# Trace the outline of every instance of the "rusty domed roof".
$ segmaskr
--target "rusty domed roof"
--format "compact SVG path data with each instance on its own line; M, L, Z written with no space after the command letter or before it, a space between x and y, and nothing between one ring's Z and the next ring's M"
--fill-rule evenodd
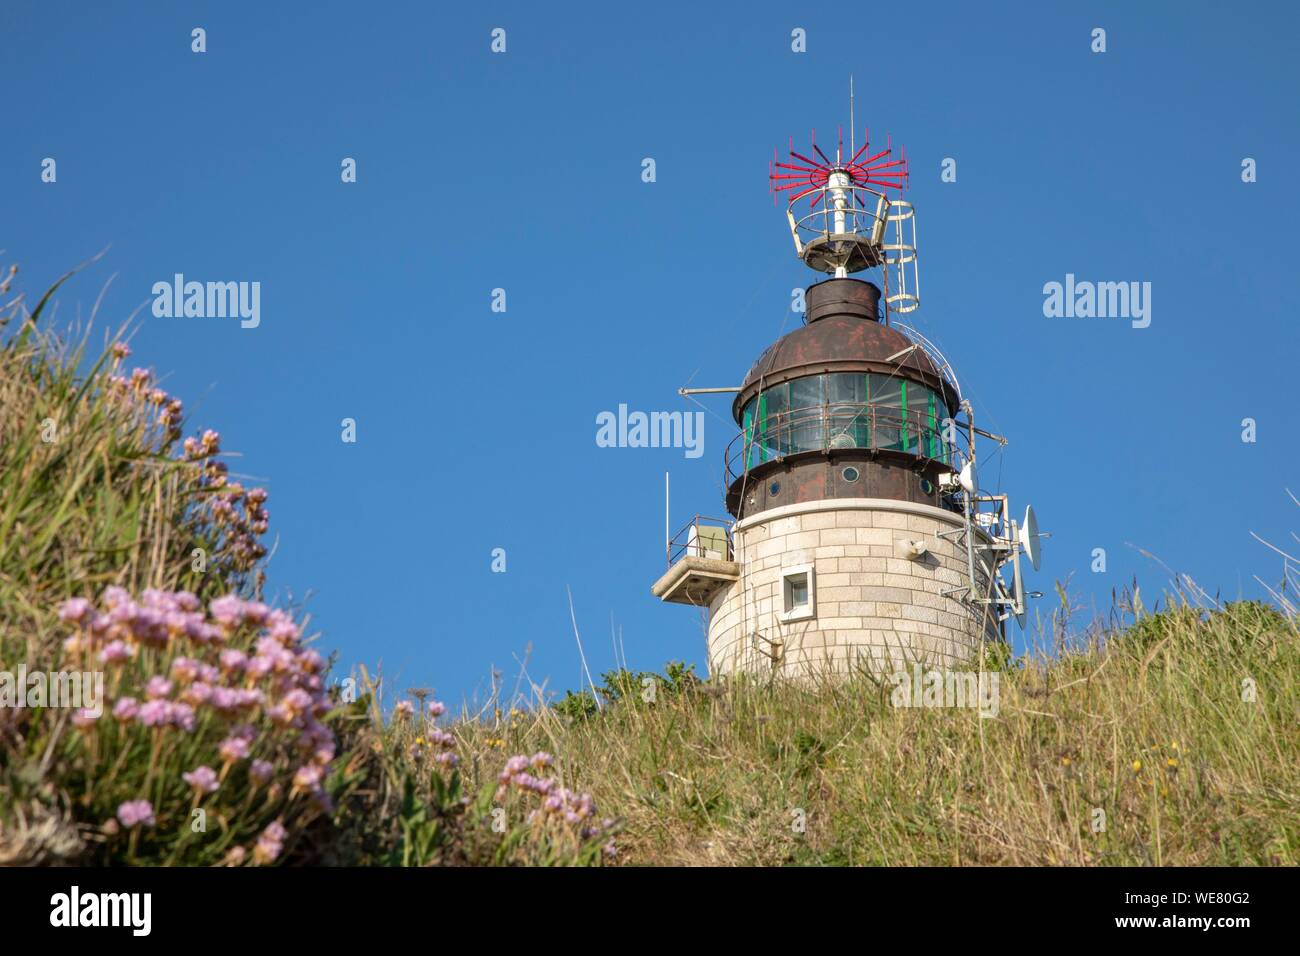
M837 278L814 284L806 290L806 325L783 336L765 350L747 374L733 406L733 414L739 422L741 409L759 390L760 379L764 388L792 379L829 372L864 371L895 375L919 382L943 393L953 411L958 397L920 347L891 362L888 358L916 344L897 329L885 326L876 319L880 290L874 284L855 279Z

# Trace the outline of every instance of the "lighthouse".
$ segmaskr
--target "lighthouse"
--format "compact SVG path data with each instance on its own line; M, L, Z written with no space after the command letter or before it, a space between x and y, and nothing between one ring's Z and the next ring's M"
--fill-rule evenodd
M771 164L772 190L787 197L786 220L798 259L821 278L805 289L803 325L768 346L736 387L680 390L682 394L735 392L730 411L738 430L723 455L726 519L696 515L675 533L665 527L667 570L652 586L654 597L706 611L709 672L794 677L896 670L917 662L944 669L980 660L983 646L1005 640L1008 620L1026 620L1023 562L1038 568L1040 536L1032 507L1016 521L1007 495L980 489L980 465L1008 441L980 427L952 367L926 338L901 319L920 307L915 208L901 196L908 183L907 161L889 146L873 151L868 136L857 149L851 132L847 150L841 139L826 151L816 143Z

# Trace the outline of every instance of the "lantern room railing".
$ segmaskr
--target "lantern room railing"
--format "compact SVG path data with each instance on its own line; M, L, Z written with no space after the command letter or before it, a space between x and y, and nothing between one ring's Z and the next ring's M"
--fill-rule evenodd
M945 440L943 419L934 419L924 410L904 412L894 408L856 404L823 404L769 415L763 424L752 424L729 443L725 453L725 475L727 487L756 467L797 454L853 450L892 451L942 463L951 467L954 459L954 448Z
M788 211L788 216L797 251L801 256L807 243L818 238L827 239L833 236L853 235L865 243L878 249L882 247L890 217L891 204L884 192L846 182L842 185L827 185L804 191L810 211L800 214L796 210L796 204L792 202Z
M797 210L798 201L792 201L787 211L789 226L797 253L810 267L820 271L840 275L877 267L882 268L887 313L907 314L919 308L919 280L915 210L910 202L900 199L890 199L884 192L849 181L843 173L838 177L833 173L828 183L801 191L798 196L809 200L809 211L801 213Z

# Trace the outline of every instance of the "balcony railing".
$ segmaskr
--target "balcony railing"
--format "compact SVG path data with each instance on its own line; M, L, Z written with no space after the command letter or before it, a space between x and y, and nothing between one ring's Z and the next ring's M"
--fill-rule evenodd
M697 514L683 527L670 537L667 543L667 562L669 567L686 556L732 560L731 519L713 518Z

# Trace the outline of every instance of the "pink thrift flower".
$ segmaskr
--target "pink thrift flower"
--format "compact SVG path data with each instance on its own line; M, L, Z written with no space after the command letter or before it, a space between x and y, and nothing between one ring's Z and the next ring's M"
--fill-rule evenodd
M231 736L223 740L219 746L219 754L224 762L231 763L247 757L250 751L250 745L248 740L242 737Z
M111 606L107 616L113 624L131 627L136 623L136 619L142 609L132 601L127 599Z
M307 692L299 688L298 687L286 694L282 702L287 709L296 716L304 712L312 703L312 698Z
M428 703L428 711L429 715L436 718L442 716L446 711L446 705L439 701L433 700Z
M106 587L103 593L102 598L104 605L111 609L119 605L130 601L130 594L124 588L114 585Z
M502 777L507 780L511 777L524 771L528 767L529 759L525 756L517 755L509 758L502 772Z
M267 826L262 836L267 837L277 842L283 842L287 835L287 831L280 821L276 820Z
M60 620L66 623L81 623L91 611L93 607L88 600L79 597L66 600L60 605L58 613Z
M274 663L273 658L259 653L247 661L245 668L246 673L255 680L263 677L273 669Z
M149 701L140 707L138 714L139 721L144 725L150 727L162 726L168 723L170 718L170 707L168 701L155 699Z
M209 610L212 618L223 625L232 626L238 623L243 609L243 602L235 595L227 595L210 601Z
M261 625L266 619L269 612L269 608L265 604L255 601L245 603L242 609L242 615L245 622Z
M256 708L264 702L264 694L261 690L255 689L241 689L236 691L236 701L238 709L249 710Z
M188 733L194 730L196 723L195 713L192 707L184 703L169 703L168 708L168 722Z
M160 675L155 675L148 680L146 687L146 696L152 700L167 697L171 692L173 688L172 683Z
M284 644L295 644L301 636L301 630L288 615L278 610L268 620L268 631L272 638Z
M120 721L127 722L134 719L139 713L140 707L137 701L131 697L123 697L118 699L114 705L112 713L115 718Z
M139 825L154 826L156 822L152 806L148 800L125 801L118 807L117 816L122 825L128 828L132 828Z
M549 753L542 751L537 751L531 758L529 762L532 767L537 770L552 767L555 759Z
M252 762L249 769L250 776L257 784L265 784L270 780L273 774L273 765L268 761L259 759Z
M201 766L192 771L182 774L183 780L199 791L209 793L216 791L219 786L218 776L214 770L207 766Z
M413 706L410 701L404 700L399 702L395 705L394 714L395 718L404 719L413 716Z
M313 791L319 787L323 778L324 772L322 767L312 764L308 764L299 768L294 775L293 780L294 790Z
M107 664L120 663L129 659L133 656L133 649L121 640L115 640L105 646L99 655L100 661Z
M213 706L218 710L225 712L230 712L236 709L239 703L239 698L236 690L224 687L216 687L212 689L210 698Z
M212 698L213 688L206 682L197 681L185 689L180 695L182 700L193 706L200 706L206 703Z
M183 657L177 657L172 663L170 670L172 676L181 682L187 684L194 681L198 675L197 662L189 658Z
M258 864L265 864L273 862L278 858L283 849L283 842L287 836L287 831L279 821L273 821L262 833L256 843L253 854L254 862Z

